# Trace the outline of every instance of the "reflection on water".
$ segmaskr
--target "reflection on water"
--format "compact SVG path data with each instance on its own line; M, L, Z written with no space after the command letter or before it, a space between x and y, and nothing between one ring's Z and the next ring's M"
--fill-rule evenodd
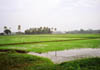
M50 59L55 63L59 63L72 60L83 58L94 57L100 57L100 49L98 48L99 49L87 48L84 48L80 49L74 49L70 50L56 51L44 53L38 53L30 52L27 54L35 55L48 58Z

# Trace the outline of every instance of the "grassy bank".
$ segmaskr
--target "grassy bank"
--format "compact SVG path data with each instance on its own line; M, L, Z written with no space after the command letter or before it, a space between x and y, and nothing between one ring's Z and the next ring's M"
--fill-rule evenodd
M46 70L52 70L50 69L45 68L47 67L51 67L51 69L54 64L49 60L49 59L37 57L38 56L33 56L24 54L12 53L0 53L0 70L43 70L41 69Z
M86 58L88 59L83 59L72 61L67 62L57 65L56 68L59 68L55 70L100 70L100 58Z
M49 59L39 57L30 55L23 54L13 53L0 53L0 56L3 56L1 57L0 58L0 70L100 70L100 66L99 68L100 64L100 58L94 58L84 59L78 60L67 62L61 64L57 64L57 65L52 63Z

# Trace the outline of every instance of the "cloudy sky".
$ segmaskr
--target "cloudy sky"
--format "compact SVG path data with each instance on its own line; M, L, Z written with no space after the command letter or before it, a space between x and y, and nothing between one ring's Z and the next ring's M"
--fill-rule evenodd
M100 29L100 0L0 0L0 32L4 31L3 30L3 27L6 26L11 27L12 31L17 31L17 26L20 25L22 26L22 31L31 27L38 27L42 26L55 27L59 30L64 31L80 29L80 28L87 29Z

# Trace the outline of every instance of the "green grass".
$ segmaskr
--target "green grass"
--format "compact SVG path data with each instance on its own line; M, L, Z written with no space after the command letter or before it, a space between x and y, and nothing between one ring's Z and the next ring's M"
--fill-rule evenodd
M56 66L56 68L59 68L56 70L100 70L100 58L88 58L84 59L76 60L73 61L65 62Z
M70 49L81 48L100 48L100 39L92 39L94 40L91 39L89 40L84 40L72 41L58 42L42 43L34 44L17 45L15 45L11 46L13 45L9 46L11 45L7 46L1 46L0 49L11 49L22 50L36 52L45 52L52 51L65 50L66 48L66 50Z
M0 53L0 70L52 70L50 69L45 68L48 67L48 68L51 67L51 69L53 65L54 65L49 59L37 57L37 56L28 55L24 54L12 53Z
M59 35L53 34L49 34L47 35L43 34L41 35L21 35L7 36L0 36L0 44L14 43L18 43L27 42L33 42L44 41L57 40L67 40L71 39L84 38L90 38L99 37L100 39L100 34L57 34Z
M83 59L72 61L66 62L59 64L53 64L50 60L45 58L41 58L36 56L24 54L14 53L0 53L0 70L100 70L100 58L91 58Z
M16 43L29 42L34 42L45 41L58 40L65 40L74 39L72 38L68 38L57 35L16 35L18 36L14 35L16 36L0 36L0 44L5 44L12 43Z
M32 42L35 41L33 42L42 41L59 40L69 40L83 38L94 38L99 37L96 39L80 40L72 41L55 42L49 42L47 43L43 42L45 43L30 44L16 45L2 46L0 46L0 49L10 49L17 50L15 49L20 50L28 51L37 52L44 52L53 51L64 50L68 49L83 48L100 48L100 43L99 45L100 41L100 37L99 39L100 35L98 34L64 34L62 35L26 35L12 36L0 36L0 44L5 43L5 44L8 43L13 43L20 42L21 44L22 40L24 42L30 42L28 41Z

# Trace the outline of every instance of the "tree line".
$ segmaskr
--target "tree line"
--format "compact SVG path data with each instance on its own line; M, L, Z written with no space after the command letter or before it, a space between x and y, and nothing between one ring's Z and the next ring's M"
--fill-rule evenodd
M21 25L18 25L18 29L17 27L18 31L18 32L15 33L18 34L51 34L52 32L58 30L55 28L43 27L33 28L27 29L23 32L21 32ZM4 33L0 33L0 35L11 35L12 31L11 32L11 28L9 28L6 26L4 26Z
M43 27L38 27L40 28L32 28L25 30L25 34L50 34L54 31L56 31L56 28Z
M78 30L68 31L65 33L70 34L97 34L98 33L99 35L100 31L100 30L95 30L89 29L87 30L82 29Z

